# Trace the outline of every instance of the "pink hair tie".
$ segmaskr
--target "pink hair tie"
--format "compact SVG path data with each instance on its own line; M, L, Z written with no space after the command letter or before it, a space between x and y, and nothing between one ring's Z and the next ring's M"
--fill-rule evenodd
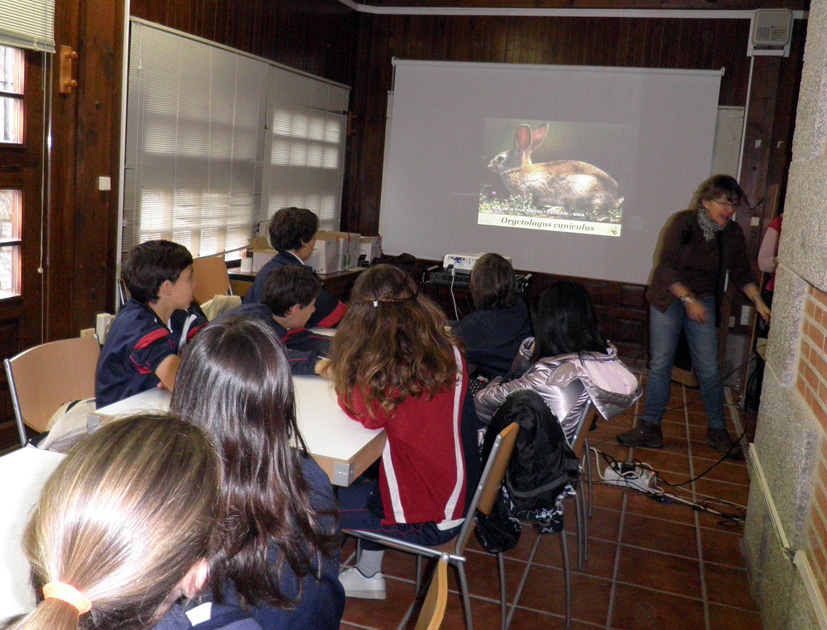
M91 610L92 604L90 600L85 597L74 587L68 584L61 582L49 582L43 586L43 594L46 599L58 599L68 603L76 608L79 615L85 614Z

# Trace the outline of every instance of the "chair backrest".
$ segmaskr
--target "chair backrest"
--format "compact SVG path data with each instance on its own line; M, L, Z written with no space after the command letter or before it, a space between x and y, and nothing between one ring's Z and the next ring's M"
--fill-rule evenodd
M100 347L96 337L79 337L46 343L29 349L5 361L6 371L16 418L21 431L24 424L39 432L45 431L49 420L58 407L66 402L93 397L95 393L95 376Z
M226 295L230 289L230 280L225 261L223 256L196 257L193 261L193 276L195 283L193 296L200 305L217 295Z
M457 539L456 551L459 555L466 545L473 531L475 522L474 517L477 510L484 514L490 514L506 473L507 467L515 446L519 427L516 423L512 423L499 433L492 447L464 521L463 526Z
M447 571L448 563L447 554L443 554L437 564L426 596L416 623L415 630L437 630L441 627L447 603L448 593L448 578Z

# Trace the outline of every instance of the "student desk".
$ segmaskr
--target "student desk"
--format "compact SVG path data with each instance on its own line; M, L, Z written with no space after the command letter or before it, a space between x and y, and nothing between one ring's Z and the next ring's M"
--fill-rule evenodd
M308 452L326 473L334 485L347 486L381 456L385 442L385 431L367 429L347 416L338 405L331 381L315 376L293 376L298 428L306 444ZM155 388L97 410L88 415L88 428L91 433L100 425L122 415L143 412L164 412L168 411L171 394L163 389Z
M4 507L0 511L0 620L34 609L35 601L34 594L29 581L30 569L23 552L21 542L24 528L35 505L39 499L45 482L65 456L58 453L40 450L32 446L27 446L0 457L0 476L7 481L0 488L0 504Z

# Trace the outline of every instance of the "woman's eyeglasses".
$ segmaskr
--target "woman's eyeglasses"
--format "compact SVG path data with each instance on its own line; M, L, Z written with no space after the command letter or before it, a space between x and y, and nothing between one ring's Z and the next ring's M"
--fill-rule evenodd
M714 199L713 201L719 205L731 208L736 210L742 206L741 202L737 201L738 202L732 202L726 199Z

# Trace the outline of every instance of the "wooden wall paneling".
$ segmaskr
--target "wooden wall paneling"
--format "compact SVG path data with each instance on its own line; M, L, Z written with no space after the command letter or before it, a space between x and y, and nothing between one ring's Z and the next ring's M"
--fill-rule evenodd
M77 201L74 214L75 249L71 275L73 286L73 326L69 336L77 336L82 328L94 327L96 313L113 310L115 302L115 270L118 185L121 82L121 64L123 9L121 2L95 0L82 3L80 47L79 53L83 61L79 69L78 110L75 187ZM112 191L98 191L98 178L102 176L109 177L112 183Z
M52 57L52 139L50 179L51 183L50 206L45 227L47 255L44 271L46 275L45 313L46 341L65 338L73 335L74 309L74 283L72 279L75 256L75 246L74 217L77 205L76 177L78 101L79 93L86 88L80 81L77 89L70 94L60 94L58 76L59 60L56 55ZM68 45L80 54L80 20L81 0L60 0L56 3L55 36L57 46ZM86 60L80 56L74 66L78 76L82 73Z
M355 68L355 52L357 46L359 15L336 0L315 0L312 4L301 0L270 1L266 0L137 0L131 4L131 15L281 63L294 68L346 84L351 84Z
M379 218L379 198L381 190L382 162L365 158L377 154L384 155L384 148L387 102L387 94L391 84L392 67L390 61L394 54L393 37L374 37L378 21L375 16L367 15L360 21L359 42L356 65L357 71L353 85L353 98L355 118L354 133L351 137L348 155L348 169L345 176L348 204L342 209L343 229L363 234L377 234ZM398 34L404 27L404 19L395 17L389 31L389 35Z

